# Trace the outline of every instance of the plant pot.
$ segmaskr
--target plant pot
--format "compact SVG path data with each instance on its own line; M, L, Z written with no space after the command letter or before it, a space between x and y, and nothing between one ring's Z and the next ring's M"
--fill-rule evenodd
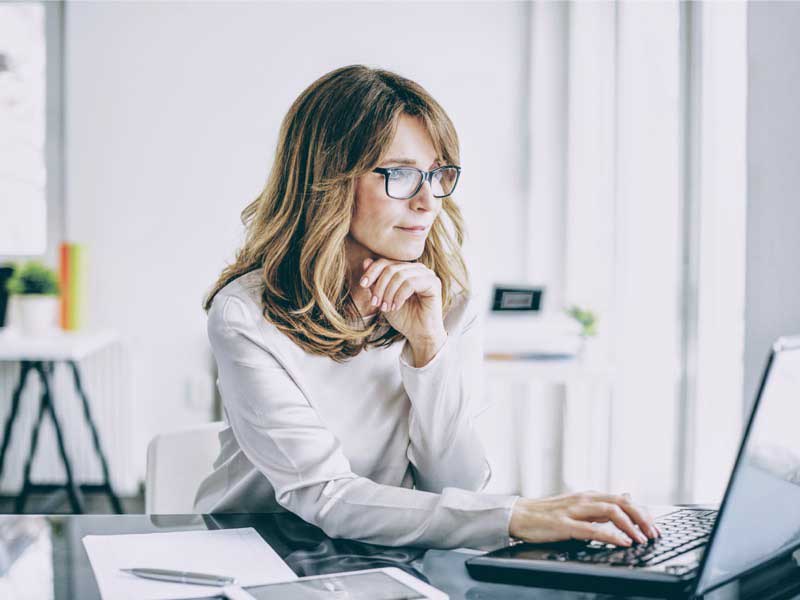
M602 353L602 349L598 345L598 340L593 336L581 335L581 345L578 355L582 363L588 367L601 367L606 363Z
M19 306L20 328L23 333L29 335L40 335L54 332L58 327L59 302L60 296L39 294L20 294L16 300Z

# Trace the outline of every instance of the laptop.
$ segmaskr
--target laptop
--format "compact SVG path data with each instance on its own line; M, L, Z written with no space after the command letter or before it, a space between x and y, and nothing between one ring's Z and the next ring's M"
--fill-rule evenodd
M553 588L631 595L688 598L697 597L769 563L785 557L800 547L800 336L778 338L771 350L758 391L745 428L735 463L719 510L676 507L656 519L663 537L626 548L599 543L574 540L545 544L518 543L468 560L466 566L471 576L480 580Z

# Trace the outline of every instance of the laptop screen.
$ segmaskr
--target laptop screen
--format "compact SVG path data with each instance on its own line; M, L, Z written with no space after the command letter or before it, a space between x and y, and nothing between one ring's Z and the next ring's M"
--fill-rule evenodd
M706 591L773 557L800 546L800 346L795 338L791 347L775 351L771 358L761 392L754 405L751 425L735 470L732 475L698 584L698 594Z

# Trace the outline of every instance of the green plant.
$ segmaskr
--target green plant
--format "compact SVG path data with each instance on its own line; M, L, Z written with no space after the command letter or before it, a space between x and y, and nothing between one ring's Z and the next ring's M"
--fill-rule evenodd
M59 292L59 287L58 278L54 271L38 261L30 261L16 268L12 276L6 284L6 288L9 294L34 294L57 295Z
M597 318L593 311L582 309L574 305L565 311L567 314L575 319L581 324L582 328L581 335L587 337L596 335L597 331Z

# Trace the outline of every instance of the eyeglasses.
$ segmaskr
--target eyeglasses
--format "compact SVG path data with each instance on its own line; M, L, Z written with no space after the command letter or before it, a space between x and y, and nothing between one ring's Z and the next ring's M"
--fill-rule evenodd
M406 166L402 167L376 168L372 171L384 175L386 193L389 197L397 199L409 199L417 194L426 180L430 181L431 189L434 197L443 198L452 194L460 177L461 167L457 166L447 165L428 171L424 171L414 167Z

